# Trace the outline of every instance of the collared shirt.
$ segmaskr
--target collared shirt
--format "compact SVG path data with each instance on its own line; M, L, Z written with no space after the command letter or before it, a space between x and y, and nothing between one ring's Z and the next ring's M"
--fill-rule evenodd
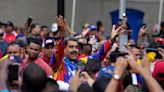
M50 62L50 66L53 68L54 74L54 79L58 80L62 80L63 81L68 82L70 78L74 75L77 68L77 63L72 63L69 59L65 58L64 57L64 47L65 49L64 43L64 39L61 39L55 50ZM110 48L110 44L111 44L109 40L107 41L102 45L100 49L97 53L90 55L92 56L85 57L88 59L95 58L99 60L101 62L103 60Z

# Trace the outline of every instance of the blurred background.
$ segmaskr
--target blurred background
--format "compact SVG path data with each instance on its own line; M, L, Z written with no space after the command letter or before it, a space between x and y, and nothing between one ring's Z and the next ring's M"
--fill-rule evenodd
M28 17L31 16L34 18L34 22L36 22L42 25L46 25L50 27L52 23L56 22L55 21L55 18L57 14L57 0L1 0L0 7L0 21L4 21L11 20L15 25L19 27L23 26ZM119 6L119 0L76 0L76 3L74 29L76 31L80 31L82 30L82 26L84 23L95 24L98 20L102 21L104 25L106 30L106 34L104 35L108 36L111 30L112 22L113 20L113 22L118 20L118 18L111 18L112 14L116 14L117 16L115 17L118 17L117 12L118 12ZM138 23L142 22L147 23L147 27L149 31L151 31L154 25L158 23L158 19L159 11L160 0L126 0L126 8L132 12L131 14L135 16L137 15L133 12L137 12L136 11L140 13L141 20L138 20ZM67 20L70 26L71 26L73 0L65 0L65 17ZM162 14L161 20L164 21L164 13L163 11ZM162 9L164 10L164 6ZM127 15L128 17L128 12Z

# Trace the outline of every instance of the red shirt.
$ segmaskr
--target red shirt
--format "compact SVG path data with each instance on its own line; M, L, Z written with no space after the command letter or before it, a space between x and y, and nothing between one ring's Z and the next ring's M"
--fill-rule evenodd
M41 53L41 57L49 66L50 64L50 59L52 58L47 58L46 60L44 52Z
M9 44L12 42L16 40L16 35L13 33L6 33L3 38L4 38L4 41L5 39L8 43Z
M2 51L0 49L0 59L2 56Z
M47 76L51 76L53 73L51 68L46 62L45 64L45 60L44 62L42 58L37 58L34 63L41 67L45 72L46 72ZM27 67L29 63L28 60L28 55L26 55L25 59L23 59L21 66L21 70L23 70Z

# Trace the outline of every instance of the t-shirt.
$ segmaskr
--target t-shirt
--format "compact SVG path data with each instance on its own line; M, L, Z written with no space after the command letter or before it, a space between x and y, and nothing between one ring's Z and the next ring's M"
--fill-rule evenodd
M0 59L2 56L2 51L0 49Z
M2 55L3 57L6 53L8 46L8 42L4 40L0 41L0 50L2 51Z
M45 72L46 72L47 76L52 76L53 73L51 68L46 62L45 64L45 60L44 62L42 58L37 58L34 63L41 67ZM28 62L28 54L27 56L26 54L25 59L23 59L21 66L21 71L22 71L29 65L27 64L31 64Z
M12 33L6 33L4 36L4 41L5 39L8 43L9 44L12 42L16 40L16 34Z

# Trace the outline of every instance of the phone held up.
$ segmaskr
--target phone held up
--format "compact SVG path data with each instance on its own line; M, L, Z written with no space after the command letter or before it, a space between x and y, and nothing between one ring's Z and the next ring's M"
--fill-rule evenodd
M19 70L20 62L20 58L17 56L9 56L8 58L13 62L11 63L13 64L9 65L8 70L8 78L7 83L10 88L16 88L19 86L14 82L17 81L18 81Z

